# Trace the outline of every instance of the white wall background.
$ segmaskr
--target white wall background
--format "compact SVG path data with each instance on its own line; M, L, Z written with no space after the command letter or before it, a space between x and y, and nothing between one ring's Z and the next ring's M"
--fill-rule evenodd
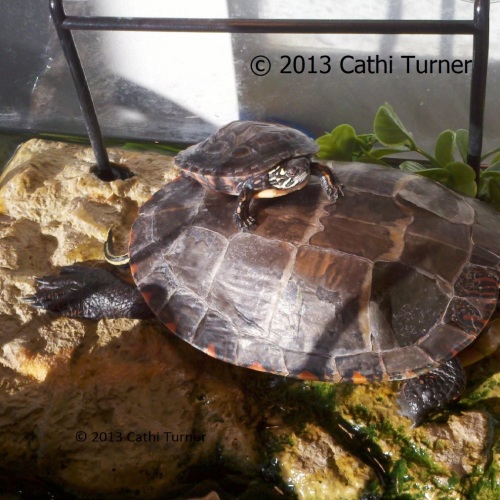
M341 123L352 123L359 132L370 132L374 113L384 101L390 102L408 127L425 147L445 128L467 128L470 75L443 74L407 75L399 59L402 54L435 59L470 59L472 55L472 36L292 35L241 35L219 34L111 32L76 32L75 36L105 135L158 140L193 142L204 137L213 129L237 117L273 120L294 124L316 136ZM252 0L65 0L66 11L71 15L132 16L143 17L365 19L473 19L473 4L462 0L350 0ZM1 33L12 41L13 48L22 47L22 53L37 52L47 60L44 68L21 68L26 57L15 58L4 74L26 74L26 83L8 91L31 92L28 108L3 112L0 98L0 130L3 116L11 116L8 126L30 127L39 130L80 133L84 130L73 85L47 12L25 27L6 24L6 19L26 19L26 12L35 6L40 10L40 0L3 0L9 8L0 22ZM312 57L328 55L335 64L347 53L361 59L371 56L394 57L393 74L344 75L336 68L330 75L310 74L285 75L278 72L282 55ZM486 148L500 144L500 96L500 3L491 3L490 60L486 115ZM250 61L257 55L267 55L273 64L273 71L259 78L250 72ZM35 21L48 27L49 37L45 46L31 39Z

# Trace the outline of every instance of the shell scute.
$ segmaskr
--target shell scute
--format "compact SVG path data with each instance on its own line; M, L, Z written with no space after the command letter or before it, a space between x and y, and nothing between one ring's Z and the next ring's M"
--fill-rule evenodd
M266 335L275 310L275 303L288 277L286 274L295 256L295 247L283 242L273 242L256 238L251 234L240 233L231 239L218 272L211 287L207 302L213 310L223 311L226 316L230 316L235 327L238 331L245 332L247 336L259 339Z
M469 258L472 245L470 234L470 226L466 224L454 223L429 211L417 210L414 214L414 219L407 229L405 236L405 246L400 261L412 267L417 267L428 273L439 277L448 282L453 281Z
M351 381L357 383L364 383L368 381L373 381L382 380L384 377L385 369L382 363L380 355L378 353L368 352L362 353L343 356L336 357L336 364L340 375L343 381Z
M499 278L498 274L483 267L472 265L466 265L454 286L455 294L458 296L463 297L478 298L487 300L492 298L495 303L498 298L499 288Z
M447 361L471 342L471 336L461 329L452 324L439 324L429 332L427 336L417 345L431 358Z
M478 301L471 299L466 299L459 297L454 297L450 303L445 318L445 322L456 326L463 331L471 336L476 336L481 332L488 322L496 307L496 302Z
M324 248L332 248L351 255L357 255L373 261L380 260L395 260L401 254L405 229L412 219L409 212L396 203L395 199L370 193L361 193L346 191L341 203L326 207L327 211L332 212L319 220L325 229L311 237L311 244Z
M303 378L309 374L317 380L339 381L338 372L331 357L310 353L305 353L301 350L295 350L283 349L284 357L289 376L297 378Z
M370 305L376 308L380 316L377 324L372 326L371 330L373 338L381 344L389 337L396 347L405 347L417 343L435 324L439 322L451 298L443 290L440 282L420 272L416 269L405 265L399 262L377 262L374 266L372 277Z
M158 311L158 318L165 324L170 326L174 332L181 331L186 333L185 339L189 341L193 338L207 312L207 305L201 300L195 294L188 290L182 289L178 289L172 294L170 298Z
M192 342L197 347L211 356L226 361L234 362L238 357L238 350L239 338L236 330L230 321L217 311L209 310L200 323L193 337Z
M387 373L388 377L393 380L401 380L414 377L435 368L438 364L434 359L418 346L412 345L402 348L398 348L387 351L381 353L381 357Z
M288 371L286 366L282 349L275 345L256 341L254 339L240 338L237 359L237 364L244 367L256 369L260 371L264 371L284 375L288 375Z
M437 183L430 182L425 178L421 176L414 176L397 191L397 198L408 205L413 205L436 215L441 218L453 223L470 225L474 222L475 216L474 208L459 194Z
M298 251L293 271L277 303L269 331L269 338L287 348L307 353L313 353L326 358L354 351L367 350L369 343L369 333L366 328L368 292L365 286L365 280L371 265L365 261L337 253L324 251L313 246L303 245Z

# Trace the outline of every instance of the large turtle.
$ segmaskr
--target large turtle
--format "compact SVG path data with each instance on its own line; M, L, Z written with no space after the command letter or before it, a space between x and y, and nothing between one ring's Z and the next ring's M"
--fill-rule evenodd
M192 177L205 186L224 193L238 196L238 201L234 216L235 222L240 229L253 229L256 225L256 217L250 213L250 204L253 198L272 198L282 196L302 188L308 183L311 173L320 177L324 190L334 202L342 191L342 187L332 169L326 165L312 160L313 155L318 152L319 148L316 142L298 130L283 125L250 121L234 121L223 127L205 140L182 151L176 156L175 161L185 175Z
M337 167L341 180L349 189L336 205L326 197L317 183L260 208L261 225L252 233L241 233L233 224L230 199L183 176L162 188L143 206L131 230L129 247L130 267L135 284L117 278L112 271L75 266L64 267L60 275L38 279L36 294L28 300L34 305L68 316L93 318L112 317L158 317L172 332L207 354L236 365L301 379L356 383L405 379L400 396L401 411L417 423L429 412L460 396L465 386L465 374L456 356L481 333L497 306L500 264L500 224L498 215L482 203L457 194L425 178L393 169L361 164L350 164Z

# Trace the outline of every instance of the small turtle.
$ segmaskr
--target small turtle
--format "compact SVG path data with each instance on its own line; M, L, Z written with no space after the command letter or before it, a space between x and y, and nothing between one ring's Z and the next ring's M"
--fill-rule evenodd
M336 205L323 194L318 182L261 209L259 226L253 233L241 233L233 224L230 199L184 176L163 187L142 207L130 233L129 254L133 282L117 278L113 271L76 266L64 267L60 275L38 279L36 294L28 299L33 305L67 316L92 318L115 317L156 317L179 337L213 357L244 367L300 379L361 383L373 381L404 380L400 398L402 412L418 424L429 411L440 408L461 394L465 386L465 373L456 355L478 337L490 319L497 305L500 276L500 224L498 214L478 201L459 195L428 179L395 169L359 164L337 167L341 180L350 188Z
M250 203L253 198L272 198L282 196L302 188L308 183L311 173L319 176L323 187L329 198L335 201L342 192L342 186L331 168L323 164L312 161L313 155L318 152L319 148L316 142L298 130L283 125L248 121L234 121L223 127L202 142L188 148L177 155L175 161L185 175L193 178L207 187L226 194L238 196L238 204L233 218L240 229L252 229L256 227L256 219L250 212Z

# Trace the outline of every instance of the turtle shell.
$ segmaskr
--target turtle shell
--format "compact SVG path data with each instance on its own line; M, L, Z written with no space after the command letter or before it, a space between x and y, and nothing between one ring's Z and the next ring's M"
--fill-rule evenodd
M237 365L297 378L355 382L410 378L430 370L457 354L477 337L493 313L497 303L500 265L500 222L497 214L477 201L463 197L423 177L393 169L361 164L351 164L335 169L346 188L345 196L334 205L314 183L291 195L260 204L261 223L254 233L240 233L232 223L232 199L202 186L191 179L181 177L156 193L142 208L131 233L130 258L133 277L151 309L172 332L207 354Z
M249 178L259 176L270 170L284 160L315 154L319 149L316 142L298 130L283 125L249 121L234 121L223 127L202 142L188 148L177 155L175 160L177 165L189 176L213 189L230 194L238 194L237 186Z

